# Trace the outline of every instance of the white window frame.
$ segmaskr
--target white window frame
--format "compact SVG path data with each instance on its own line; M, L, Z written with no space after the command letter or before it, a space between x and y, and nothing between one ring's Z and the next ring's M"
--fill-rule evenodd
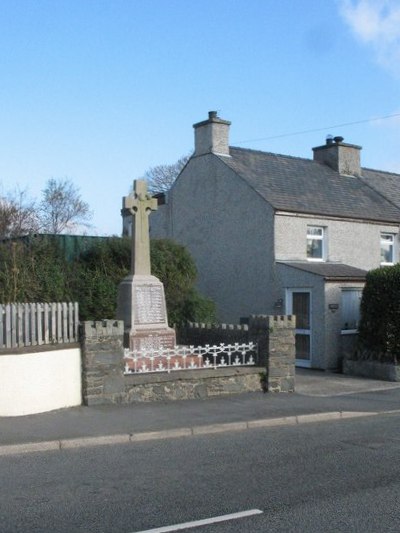
M359 321L360 317L360 311L359 314L358 320L357 324L357 328L353 328L343 329L343 311L344 307L343 298L344 293L358 293L359 295L359 302L361 305L361 299L363 288L361 287L346 287L341 289L342 296L341 301L341 333L344 334L353 334L358 332L358 326Z
M380 250L382 251L383 244L384 245L390 244L389 245L391 249L391 262L381 261L380 265L385 266L389 266L394 264L394 256L395 234L390 233L386 232L381 232L380 237ZM385 239L384 240L385 236L386 238L390 237L391 240Z
M325 261L326 235L326 232L324 226L312 225L307 225L306 250L307 260L315 262L321 262ZM308 241L309 239L321 241L321 249L322 253L320 258L308 257L307 253ZM316 229L321 231L320 235L314 235L309 234L309 229Z

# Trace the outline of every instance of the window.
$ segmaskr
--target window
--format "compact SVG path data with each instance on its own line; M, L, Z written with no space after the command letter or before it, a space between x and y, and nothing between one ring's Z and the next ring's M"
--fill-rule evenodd
M394 262L394 235L387 233L381 233L380 241L381 259L381 265L392 265Z
M342 300L341 327L342 331L356 331L358 328L360 317L360 306L362 294L362 288L352 288L350 289L342 289Z
M307 226L307 260L322 261L324 258L324 228L316 226Z

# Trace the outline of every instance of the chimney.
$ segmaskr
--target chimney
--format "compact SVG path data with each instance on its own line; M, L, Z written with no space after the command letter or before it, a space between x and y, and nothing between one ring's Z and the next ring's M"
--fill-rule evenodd
M361 176L360 157L361 146L343 143L343 137L338 136L333 138L329 135L327 137L325 145L313 148L314 156L314 161L328 166L343 175L357 176Z
M213 153L218 155L229 156L229 129L231 122L219 118L216 111L211 111L207 114L209 115L208 120L197 123L193 125L195 132L195 156Z

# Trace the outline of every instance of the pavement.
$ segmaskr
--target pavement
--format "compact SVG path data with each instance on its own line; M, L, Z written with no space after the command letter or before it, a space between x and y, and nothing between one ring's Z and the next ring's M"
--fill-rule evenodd
M299 424L395 413L400 413L400 383L394 383L354 377L314 370L296 369L296 393L267 393L257 392L207 399L134 404L130 405L83 406L63 409L46 413L16 417L0 417L0 456L43 451L57 450L181 437L230 431L240 431L260 427Z

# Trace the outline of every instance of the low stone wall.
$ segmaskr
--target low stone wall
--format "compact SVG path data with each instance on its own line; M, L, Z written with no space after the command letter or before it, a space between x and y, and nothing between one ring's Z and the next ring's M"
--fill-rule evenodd
M339 364L341 368L343 365L343 361L346 359L353 359L357 349L358 333L342 333L340 339L341 350L341 354Z
M376 361L360 360L344 359L343 364L343 373L348 375L364 377L380 380L396 382L400 382L400 366L388 363L381 363Z
M153 373L124 375L123 346L124 327L121 321L84 322L81 329L83 376L82 383L84 404L89 405L112 403L132 403L145 401L172 400L209 397L249 391L294 392L295 368L295 320L293 316L251 316L248 325L233 326L229 325L213 326L194 324L182 329L178 334L179 343L194 345L243 343L254 342L258 344L258 361L256 366L250 366L180 371L174 371L170 373Z
M125 403L145 402L171 400L202 399L218 396L263 390L262 375L263 368L253 367L238 368L179 371L169 373L129 375L125 376Z
M351 349L343 350L343 373L348 375L364 377L381 380L388 381L400 382L400 365L398 356L388 353L385 354L379 353L368 347L366 347L357 342L358 338L354 335L353 342L349 344Z

